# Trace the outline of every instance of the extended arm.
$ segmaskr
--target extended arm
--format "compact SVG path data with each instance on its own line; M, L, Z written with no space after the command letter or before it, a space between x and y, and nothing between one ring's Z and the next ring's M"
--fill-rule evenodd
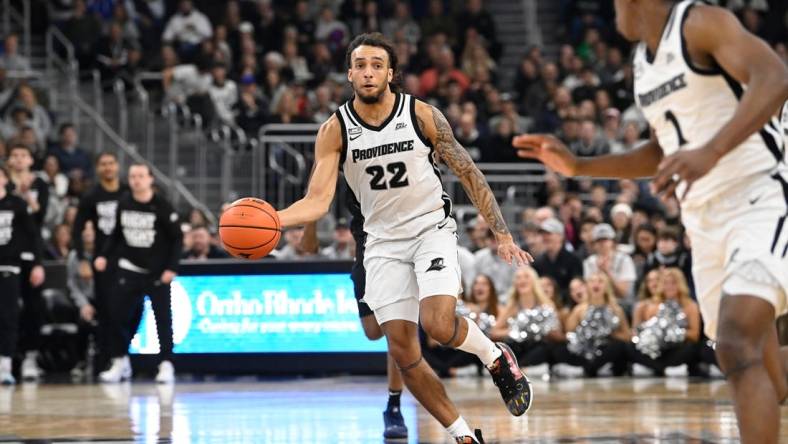
M529 254L524 252L514 245L512 236L507 226L495 197L484 176L479 170L465 148L460 145L455 138L450 125L441 112L435 108L422 102L416 102L416 114L419 126L423 133L431 142L440 157L459 179L466 193L490 226L499 244L499 255L508 262L515 260L521 263L526 264L533 261Z
M514 137L513 146L517 149L520 157L538 159L551 169L568 177L578 176L634 179L654 176L664 155L653 133L649 141L643 143L635 149L624 153L605 155L597 157L575 157L560 140L553 136L537 134L525 134Z
M287 208L278 212L282 227L299 226L311 222L315 222L328 212L331 203L334 197L339 169L339 161L343 147L340 124L335 115L322 125L318 133L315 148L315 161L314 170L305 197L297 201Z

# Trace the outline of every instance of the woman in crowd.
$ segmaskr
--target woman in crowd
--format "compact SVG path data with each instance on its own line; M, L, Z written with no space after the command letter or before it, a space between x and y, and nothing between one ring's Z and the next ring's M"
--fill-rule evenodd
M591 275L587 280L588 292L587 300L576 305L567 320L567 342L554 349L554 359L556 363L565 363L570 365L583 367L584 375L591 377L596 376L601 368L607 364L612 365L612 373L617 376L624 374L627 368L627 344L632 337L626 315L618 303L609 277L605 273L598 272Z
M510 345L517 356L520 363L525 366L533 366L550 362L552 344L564 340L560 322L553 301L548 298L543 289L538 274L531 266L523 266L516 271L513 278L513 285L508 298L508 302L490 333L492 339L505 341Z
M681 270L674 267L659 270L652 270L646 277L640 293L650 296L637 304L633 313L633 327L636 333L629 347L629 358L635 364L645 366L657 375L663 375L667 367L686 365L694 374L696 365L697 347L701 332L701 321L698 305L691 299L687 283ZM652 289L656 285L656 292Z

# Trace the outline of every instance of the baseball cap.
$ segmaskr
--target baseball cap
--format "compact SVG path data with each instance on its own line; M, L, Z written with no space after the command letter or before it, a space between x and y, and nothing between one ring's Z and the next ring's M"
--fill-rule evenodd
M341 228L348 229L349 225L348 220L344 217L342 217L337 220L335 225L335 229L339 229Z
M244 33L252 33L254 32L254 28L252 24L247 21L243 21L239 26L239 32Z
M606 223L602 223L595 226L592 231L592 240L595 241L607 239L611 240L615 238L615 231L612 226Z
M562 223L558 219L554 218L548 218L540 225L539 230L540 231L555 234L564 234L564 227Z
M632 215L632 209L628 204L624 203L618 203L612 207L610 212L611 216L617 213L624 213L627 217L631 217Z

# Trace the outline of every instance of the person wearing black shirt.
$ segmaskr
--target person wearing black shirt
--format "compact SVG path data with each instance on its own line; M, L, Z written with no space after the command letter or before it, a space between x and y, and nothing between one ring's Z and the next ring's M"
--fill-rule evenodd
M153 190L153 178L149 167L144 164L134 164L129 167L128 181L131 191L119 199L115 227L94 263L96 270L102 272L107 269L108 258L117 261L117 272L114 277L114 289L111 294L110 318L111 324L110 353L112 357L112 365L109 370L100 373L99 378L102 382L117 382L131 377L131 369L127 353L133 335L132 326L135 310L142 302L145 295L150 297L156 320L161 360L156 381L164 383L174 382L174 370L171 362L173 345L172 328L172 315L170 303L170 284L175 277L182 248L182 234L177 213L169 202Z
M81 198L72 233L73 244L79 264L79 276L86 280L93 279L97 323L96 340L98 351L94 369L104 369L109 362L108 329L109 322L108 307L108 298L112 290L113 264L108 264L108 271L98 272L92 268L92 264L86 257L82 234L88 221L92 222L95 232L94 250L98 255L102 252L107 239L112 233L116 224L116 216L119 198L128 191L128 187L119 180L119 165L115 153L103 152L96 158L96 169L98 184ZM137 326L143 309L140 304L133 326Z
M33 149L18 141L9 146L8 169L8 181L5 187L8 192L16 195L27 203L28 211L32 216L34 226L40 233L49 202L49 188L46 182L31 171L35 161ZM41 346L41 327L44 322L45 305L39 288L32 286L28 280L23 279L20 282L23 305L19 318L20 331L19 342L19 348L25 352L21 373L23 379L27 381L34 381L39 379L41 372L37 363L38 351ZM21 275L25 276L30 274L34 266L34 255L32 251L32 245L27 244L23 246L21 254Z
M546 250L543 254L537 257L533 266L539 275L552 277L556 282L564 305L569 303L569 284L574 277L583 277L583 268L581 260L565 248L564 225L557 219L551 218L544 221L539 228Z
M0 304L4 307L0 311L0 383L5 385L16 383L11 371L12 357L16 351L19 315L19 303L22 266L20 257L23 249L32 249L33 261L28 280L31 286L38 287L43 283L45 276L43 267L41 266L42 244L40 233L32 219L24 200L7 192L6 187L9 181L9 176L6 170L0 166Z

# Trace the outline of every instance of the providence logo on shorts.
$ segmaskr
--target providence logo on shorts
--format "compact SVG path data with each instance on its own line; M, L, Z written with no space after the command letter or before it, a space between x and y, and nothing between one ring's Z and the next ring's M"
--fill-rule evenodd
M431 263L426 272L433 271L440 271L445 268L444 263L443 265L444 259L442 258L434 258L436 259L432 259Z

